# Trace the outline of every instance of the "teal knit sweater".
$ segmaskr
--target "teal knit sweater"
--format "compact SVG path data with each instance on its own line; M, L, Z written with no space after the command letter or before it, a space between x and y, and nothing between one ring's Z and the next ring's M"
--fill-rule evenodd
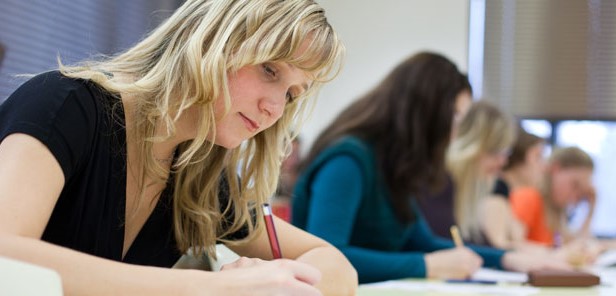
M388 197L385 184L377 167L372 149L365 142L353 137L345 137L329 148L323 151L308 167L299 178L295 188L292 209L292 223L297 226L326 240L341 250L354 266L358 272L360 283L364 283L410 277L426 277L424 257L425 253L454 247L453 241L434 236L412 198L409 203L415 213L416 219L411 224L402 224L396 218ZM485 266L499 268L504 251L485 247L469 246L483 258Z

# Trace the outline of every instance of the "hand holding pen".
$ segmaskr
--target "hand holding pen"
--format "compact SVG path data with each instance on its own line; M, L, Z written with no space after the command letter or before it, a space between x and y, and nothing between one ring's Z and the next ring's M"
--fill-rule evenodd
M239 259L231 263L224 265L221 269L221 274L224 276L235 273L241 270L243 277L251 279L248 283L259 282L259 286L252 286L247 289L248 286L237 285L231 285L224 294L271 295L322 295L315 285L321 281L321 272L316 268L306 263L289 259L285 259L274 261L257 258L240 257ZM274 222L274 218L269 204L263 204L262 208L267 235L274 259L281 259L282 257Z
M465 247L461 238L457 227L454 226L450 229L456 246L455 248L445 249L429 253L424 256L426 267L426 276L430 278L465 280L469 278L472 274L480 268L483 262L482 258L470 249Z

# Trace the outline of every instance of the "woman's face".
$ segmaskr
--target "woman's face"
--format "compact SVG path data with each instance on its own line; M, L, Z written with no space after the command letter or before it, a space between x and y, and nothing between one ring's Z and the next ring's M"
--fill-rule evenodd
M564 168L555 165L551 168L552 188L552 198L556 205L563 208L569 205L575 204L582 199L588 190L588 188L592 188L592 170L589 168L578 167Z
M491 177L496 177L501 171L503 167L506 163L510 153L510 149L506 149L498 151L490 151L482 153L479 159L479 165L481 172L484 176Z
M524 163L521 166L525 180L526 184L531 184L535 186L539 186L543 175L544 175L546 167L546 161L544 156L545 146L544 142L538 142L527 150Z
M467 113L470 108L472 104L472 98L471 94L468 90L464 90L458 94L455 100L455 105L454 116L452 121L451 138L452 141L455 138L459 124Z
M229 74L228 81L231 100L230 108L227 114L224 113L224 100L220 97L215 103L216 133L215 144L231 149L240 145L243 141L253 137L260 132L272 126L282 116L285 105L306 91L312 82L304 71L286 63L271 62L258 65L250 65L240 68L237 72Z

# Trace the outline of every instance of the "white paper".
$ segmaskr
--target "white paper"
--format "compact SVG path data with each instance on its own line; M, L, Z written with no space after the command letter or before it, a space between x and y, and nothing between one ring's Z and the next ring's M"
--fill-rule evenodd
M460 284L437 281L413 280L398 280L394 281L388 281L370 284L365 284L361 285L361 289L380 290L386 291L397 290L413 292L432 292L449 293L475 295L482 294L487 295L520 296L532 295L540 292L539 288L527 286L503 284L488 285L484 284L480 284L460 283Z
M527 283L528 277L526 273L507 271L497 270L485 268L481 268L472 275L471 279L475 280L479 280L494 281L500 283Z
M596 267L615 267L616 265L616 249L610 249L600 254L596 260L593 265Z
M63 295L62 281L60 275L55 271L51 269L26 262L20 261L10 258L0 257L0 295L35 295L58 296Z

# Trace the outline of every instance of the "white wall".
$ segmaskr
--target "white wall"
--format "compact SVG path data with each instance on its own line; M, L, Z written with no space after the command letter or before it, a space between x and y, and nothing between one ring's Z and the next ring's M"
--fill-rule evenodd
M324 87L320 94L319 101L309 121L304 125L301 136L303 140L303 153L305 153L318 134L345 106L378 83L397 63L417 51L428 50L439 52L453 60L461 70L466 71L468 56L468 24L469 0L316 0L325 8L327 16L347 48L346 62L343 70L337 78Z

